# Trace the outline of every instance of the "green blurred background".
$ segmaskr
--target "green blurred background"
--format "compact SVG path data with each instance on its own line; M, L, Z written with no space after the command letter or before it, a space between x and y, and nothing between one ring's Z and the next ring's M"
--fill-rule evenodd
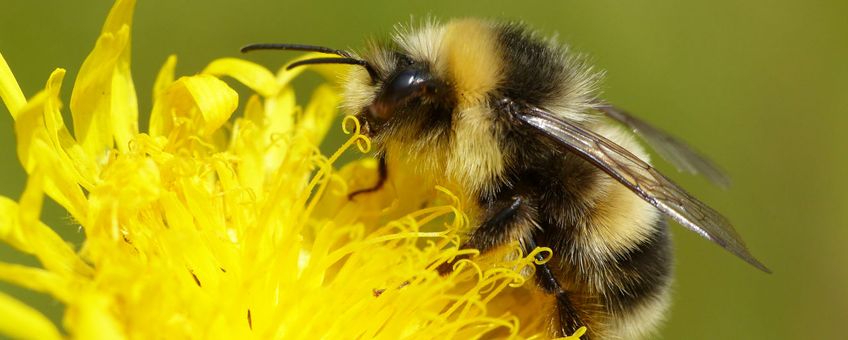
M143 113L151 110L150 95L155 73L170 53L179 55L178 74L198 73L213 58L238 55L238 47L251 42L299 42L341 47L360 47L365 37L386 35L395 23L430 14L438 18L473 16L520 19L590 55L599 68L607 71L603 97L684 138L722 165L735 181L728 192L710 186L705 180L676 173L665 163L658 166L732 220L755 254L775 272L766 275L676 225L677 277L673 307L659 339L845 339L848 316L848 147L845 136L848 119L848 1L633 1L591 0L550 2L532 1L494 1L484 4L454 1L379 1L357 2L304 1L141 1L137 6L133 36L133 71ZM112 2L55 0L32 2L6 0L0 13L0 49L28 97L38 92L54 67L68 68L64 96L69 99L71 84L83 59L91 49ZM0 194L18 199L26 179L17 160L11 118L3 105L0 109ZM55 204L47 204L42 218L69 240L79 245L83 236ZM52 299L1 283L0 288L40 308L59 323L62 307ZM269 52L248 57L276 69L289 55ZM35 261L2 245L0 260L31 264Z

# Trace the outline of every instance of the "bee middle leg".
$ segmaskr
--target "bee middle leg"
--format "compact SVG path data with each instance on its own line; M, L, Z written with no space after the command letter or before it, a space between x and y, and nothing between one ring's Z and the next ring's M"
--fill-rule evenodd
M522 195L510 193L504 193L484 204L484 220L469 236L468 240L461 245L459 249L477 249L482 253L513 240L509 237L515 234L515 228L521 223L531 223L527 214L521 212L529 210L536 211L530 207L528 198ZM452 272L454 263L458 260L469 258L469 255L462 255L451 261L443 263L436 270L443 276Z
M377 183L373 186L369 188L362 189L354 191L348 194L348 200L353 200L357 195L374 192L380 190L384 185L387 179L387 168L386 157L384 153L380 158L378 162L378 179Z

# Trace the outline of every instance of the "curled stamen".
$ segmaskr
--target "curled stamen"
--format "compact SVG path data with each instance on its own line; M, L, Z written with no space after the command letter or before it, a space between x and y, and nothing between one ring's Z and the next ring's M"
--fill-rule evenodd
M547 247L537 247L528 254L528 257L533 259L533 261L536 265L540 265L546 263L552 258L553 254L552 249ZM539 255L544 256L540 259L535 258Z
M357 147L360 152L365 153L370 152L371 148L371 141L368 137L361 133L361 123L356 117L351 115L346 115L343 121L342 127L345 134L353 134L351 141L355 142ZM348 122L353 122L353 131L348 126Z

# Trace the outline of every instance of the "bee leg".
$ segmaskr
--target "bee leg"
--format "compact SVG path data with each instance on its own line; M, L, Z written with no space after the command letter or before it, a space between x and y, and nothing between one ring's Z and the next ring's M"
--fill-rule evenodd
M482 224L473 231L468 240L459 247L459 249L476 249L483 253L498 246L506 243L512 240L510 237L514 231L513 228L521 223L530 223L530 221L526 221L527 217L519 214L522 207L527 207L529 201L526 197L509 192L507 195L501 195L484 205L486 207L485 216L488 216ZM441 264L437 269L440 275L447 275L453 271L453 264L459 260L471 257L467 255L462 255L456 257L453 261L449 261Z
M565 337L573 334L581 327L586 325L580 319L578 312L570 300L568 292L563 289L550 268L546 262L541 264L536 264L536 270L535 274L537 285L548 293L555 295L557 312L559 318L560 328L560 332L559 336ZM531 239L525 243L525 253L528 253L537 247L536 242ZM536 261L544 261L544 255L540 253L535 255ZM588 334L581 337L581 339L590 339Z
M377 183L373 187L357 190L348 194L348 200L353 200L355 196L362 194L369 193L377 191L381 189L385 183L387 179L387 168L386 157L384 153L380 158L378 162L378 179Z

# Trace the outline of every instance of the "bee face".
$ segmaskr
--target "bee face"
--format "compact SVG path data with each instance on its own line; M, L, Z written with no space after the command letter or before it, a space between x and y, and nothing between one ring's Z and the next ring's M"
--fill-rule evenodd
M367 126L366 130L372 138L377 137L387 127L394 126L394 130L401 130L424 129L428 120L436 120L440 117L449 116L452 109L449 89L445 81L436 77L426 63L414 61L407 55L396 53L397 66L393 69L382 79L377 80L373 87L374 95L373 99L363 107L356 111L358 117L366 122Z

